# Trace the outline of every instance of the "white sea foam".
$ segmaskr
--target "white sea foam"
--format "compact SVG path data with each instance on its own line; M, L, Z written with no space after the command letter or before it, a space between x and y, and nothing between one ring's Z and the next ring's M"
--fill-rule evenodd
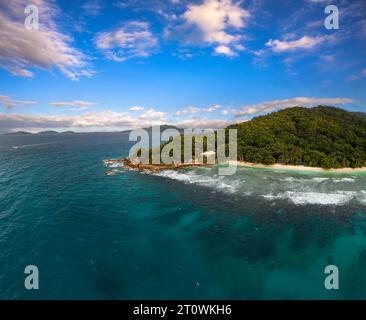
M279 179L284 182L302 184L306 183L308 184L321 183L330 180L329 178L323 177L304 178L303 178L288 177L284 178Z
M187 183L193 183L191 180L190 176L187 174L171 170L167 170L157 173L153 174L156 176L158 176L168 178L175 180L181 181Z
M14 146L11 148L15 149L27 148L34 147L44 145L53 144L51 143L41 143L39 144L30 144L28 145Z
M317 177L310 178L303 178L285 177L287 178L282 178L281 181L289 182L294 183L310 183L314 182L317 183L321 183L326 181L329 182L333 182L337 183L342 182L355 182L355 179L350 177L340 178Z
M175 180L187 184L194 184L211 188L222 192L246 196L251 195L256 196L261 196L269 201L274 201L279 199L286 200L296 205L313 205L336 206L343 205L352 201L366 206L366 191L353 187L353 191L345 188L335 188L335 183L341 182L346 183L356 183L356 177L343 177L339 178L331 177L306 177L302 178L294 177L281 177L245 174L240 174L230 177L220 176L209 170L187 170L181 171L167 170L156 173L152 172L148 174L160 177ZM264 178L270 178L270 183Z
M202 175L191 171L189 172L182 172L170 170L166 170L164 171L152 174L155 176L172 179L175 180L180 181L187 184L195 184L208 187L222 191L232 193L236 191L237 183L229 183L229 181L225 181L223 177L215 175L213 176Z
M290 182L295 182L299 179L295 179L294 177L285 177L287 178L282 178L281 181Z
M357 199L361 204L366 205L366 191L362 190L364 191L360 191L357 196Z
M319 183L326 181L330 180L328 179L330 178L322 177L315 177L311 179L313 181Z
M123 164L119 163L111 163L105 162L105 165L109 168L116 168L123 167Z
M289 191L275 195L271 194L263 195L263 197L269 200L284 199L289 201L297 205L304 205L308 204L321 205L343 205L353 200L358 201L362 203L366 203L366 192L344 191L338 191L330 193L318 192L300 192Z
M353 178L341 178L337 179L333 179L333 181L337 183L340 182L355 182L355 179Z

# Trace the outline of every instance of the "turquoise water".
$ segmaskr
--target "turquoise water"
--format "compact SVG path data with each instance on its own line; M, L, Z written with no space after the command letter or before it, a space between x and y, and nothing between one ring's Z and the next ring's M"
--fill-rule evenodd
M0 136L0 299L75 299L288 299L312 299L366 298L366 174L334 175L295 173L240 168L234 177L219 177L216 168L200 168L155 174L145 174L128 171L123 168L105 168L102 159L127 156L130 145L125 134L79 134L75 135ZM40 288L37 292L24 290L24 267L30 264L36 264L40 271ZM340 272L340 291L329 291L324 288L324 267L330 264L338 265ZM106 176L105 170L116 170L114 175Z

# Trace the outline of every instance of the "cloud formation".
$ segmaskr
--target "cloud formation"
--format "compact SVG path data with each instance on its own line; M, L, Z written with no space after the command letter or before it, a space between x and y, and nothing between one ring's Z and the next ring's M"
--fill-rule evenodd
M76 100L78 101L62 102L53 102L49 103L50 106L63 107L77 107L83 109L90 107L95 105L97 103L87 102L89 101Z
M153 125L164 124L160 119L153 119L134 117L128 114L128 113L108 111L104 111L102 112L90 112L80 115L42 115L8 114L0 114L0 130L4 132L21 130L38 131L44 129L71 129L79 131L107 131L122 130L132 128L136 128L147 127Z
M148 22L134 21L125 24L122 26L112 31L99 33L95 40L97 48L103 51L107 59L113 60L118 62L137 57L143 58L151 56L159 47L159 40L152 34Z
M272 111L299 106L350 104L356 101L348 98L321 98L297 97L295 98L270 101L257 104L243 106L240 110L224 110L225 115L233 114L235 120L202 118L182 119L173 121L168 117L168 113L153 109L143 110L140 114L132 115L127 112L104 111L98 112L88 112L78 115L36 115L8 114L0 113L0 132L5 132L21 130L36 131L40 131L45 129L62 130L89 131L117 131L136 128L143 128L155 125L169 124L184 128L192 128L209 129L222 128L234 123L244 121L239 118L246 116L251 116ZM183 109L190 110L194 114L200 112L212 112L219 109L220 105L215 105L209 108L195 109ZM183 115L189 115L186 111Z
M358 80L362 78L366 77L366 68L362 70L358 74L351 76L346 80L348 81L353 81Z
M248 116L258 114L260 113L273 111L277 109L282 109L299 106L304 106L327 105L332 105L352 103L356 102L355 100L347 98L322 98L300 97L295 98L278 100L268 101L262 103L250 105L245 105L239 110L233 110L232 114L236 117Z
M159 120L164 121L167 114L166 112L158 111L154 109L149 109L145 111L139 116L140 119L144 119L144 120L148 119L155 120Z
M216 104L216 105L211 106L211 107L204 109L203 110L203 111L208 112L210 113L215 111L221 108L221 105Z
M318 45L326 40L326 37L324 36L310 37L312 36L304 36L296 40L287 41L275 40L270 39L266 44L267 47L271 48L273 52L278 53L300 49L310 49Z
M215 111L222 107L221 106L217 104L207 108L199 108L191 106L185 108L174 113L173 115L178 116L194 115L198 113L206 112L210 113Z
M144 109L144 107L138 106L133 106L135 107L130 107L129 110L132 111L143 111Z
M174 122L170 121L165 118L165 114L157 111L151 111L140 116L133 116L124 112L102 111L104 112L89 112L82 115L42 115L8 114L0 113L0 133L11 132L21 130L25 130L33 132L41 131L46 129L61 130L73 130L82 132L93 131L117 131L138 128L145 128L154 125L159 125L168 124L186 128L192 128L211 129L224 127L229 124L226 120L204 119L193 119Z
M201 110L200 108L189 106L182 110L180 110L174 113L175 116L180 116L191 115L199 113Z
M0 104L2 104L8 109L12 109L18 106L19 106L33 105L37 103L35 101L19 100L12 99L10 96L4 95L0 95Z
M216 46L215 51L216 53L232 57L232 56L236 55L235 48L244 37L240 32L245 26L247 20L250 16L249 12L241 7L241 2L239 1L235 2L231 0L205 0L200 4L190 4L182 16L184 20L184 25L187 29L193 26L200 35L200 40L207 44Z
M92 76L93 72L87 69L86 58L81 51L71 46L72 38L67 35L60 32L57 27L54 18L58 10L51 0L48 2L41 0L32 1L39 9L39 14L41 18L38 30L26 30L24 23L24 11L29 2L24 0L14 0L12 1L3 1L0 6L0 65L16 76L25 77L29 78L34 76L32 69L41 69L48 70L57 69L72 80L77 80L81 77L86 76Z
M229 57L233 57L237 56L237 53L233 51L230 47L223 45L216 47L214 51L215 51L215 53L219 55L223 55Z
M211 129L224 128L231 124L229 121L220 119L209 119L206 118L202 119L191 119L180 121L173 123L175 126L183 128L188 128L197 129L195 128L202 129Z
M94 16L98 16L101 12L103 8L102 4L100 0L88 0L82 7L82 8L86 15L96 17Z

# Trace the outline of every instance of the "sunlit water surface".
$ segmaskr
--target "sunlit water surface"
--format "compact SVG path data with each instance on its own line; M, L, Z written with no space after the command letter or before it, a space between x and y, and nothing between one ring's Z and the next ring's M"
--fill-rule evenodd
M311 299L366 298L366 174L334 174L274 171L259 169L239 168L236 175L227 177L219 176L217 167L167 171L156 174L131 172L123 168L105 168L102 159L126 156L131 145L126 134L104 134L0 136L0 299L79 298L88 299ZM37 265L40 271L40 288L37 292L24 290L24 267L31 264ZM340 290L330 292L324 288L324 268L330 264L338 266L340 273ZM115 170L114 175L105 175L106 170Z

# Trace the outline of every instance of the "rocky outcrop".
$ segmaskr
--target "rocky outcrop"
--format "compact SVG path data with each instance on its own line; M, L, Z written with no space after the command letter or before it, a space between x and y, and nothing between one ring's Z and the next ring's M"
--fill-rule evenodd
M207 164L171 164L167 165L163 164L144 164L140 163L136 164L132 162L129 158L122 158L118 159L110 159L104 160L104 164L113 166L115 165L127 168L133 170L138 171L142 171L159 172L163 170L172 170L184 167L203 166L207 166Z

